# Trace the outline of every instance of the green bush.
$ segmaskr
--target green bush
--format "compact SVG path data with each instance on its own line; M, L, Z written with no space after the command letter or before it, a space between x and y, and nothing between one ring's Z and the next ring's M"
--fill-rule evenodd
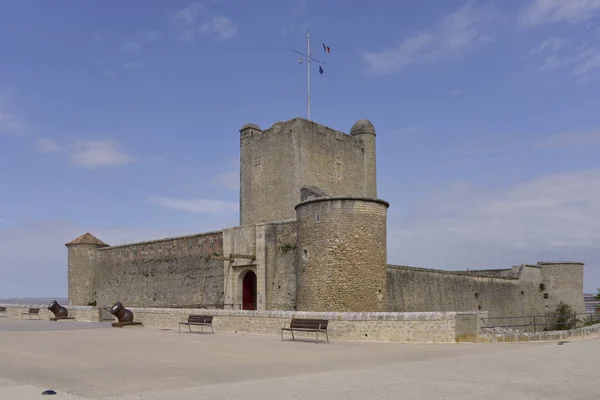
M557 330L570 330L576 328L578 322L580 322L577 318L576 314L571 306L563 302L560 302L556 309L552 312L548 314L548 327L547 329L552 331Z

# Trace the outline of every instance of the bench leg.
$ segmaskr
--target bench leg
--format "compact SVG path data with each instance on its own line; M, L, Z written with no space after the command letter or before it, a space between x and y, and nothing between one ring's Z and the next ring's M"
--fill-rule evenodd
M192 333L191 327L191 323L189 326L188 324L189 332Z
M204 325L201 325L201 334L203 334L203 329Z
M317 330L316 335L316 341L318 344L318 333L319 333Z
M214 330L212 324L210 325L212 333L214 334Z
M325 331L327 342L328 344L329 342L328 335L327 331Z
M295 340L294 334L292 329L291 331L293 341L294 340Z

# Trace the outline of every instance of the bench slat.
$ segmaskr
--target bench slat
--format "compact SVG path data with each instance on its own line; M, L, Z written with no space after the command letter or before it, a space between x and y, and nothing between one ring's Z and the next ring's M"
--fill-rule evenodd
M188 323L193 323L212 324L213 316L192 315L191 314L188 318Z
M329 343L328 333L327 330L328 324L328 320L312 319L292 319L290 323L288 328L283 327L281 337L283 341L283 331L291 331L292 335L292 339L294 340L294 331L308 332L312 332L316 333L318 342L318 333L325 333L327 339L327 343Z
M318 329L327 330L328 320L304 319L292 319L290 326L291 329Z

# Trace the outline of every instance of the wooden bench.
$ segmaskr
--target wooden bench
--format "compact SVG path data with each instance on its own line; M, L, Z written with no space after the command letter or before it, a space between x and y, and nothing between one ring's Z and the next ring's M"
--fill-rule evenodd
M203 327L209 325L214 335L214 331L212 323L213 319L213 316L193 315L189 315L187 322L179 322L179 333L180 331L181 325L187 325L191 334L192 331L191 328L192 325L201 326L201 333L203 333Z
M7 311L7 308L5 306L1 306L3 307L0 307L0 317L7 317L8 315L6 311Z
M30 318L33 316L35 316L39 318L39 313L40 309L38 308L29 308L28 312L24 313L21 314L22 318L25 315L29 316Z
M292 339L295 340L294 331L305 332L316 332L316 340L318 343L318 333L325 333L327 339L327 343L329 343L327 330L328 324L328 320L310 319L292 319L288 327L283 326L281 333L281 338L283 341L283 331L290 331L292 335Z

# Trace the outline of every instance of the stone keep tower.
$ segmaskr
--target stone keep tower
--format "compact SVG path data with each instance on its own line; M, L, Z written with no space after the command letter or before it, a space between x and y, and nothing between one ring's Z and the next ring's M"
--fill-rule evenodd
M87 233L66 244L68 251L68 297L69 305L87 305L90 301L95 299L95 285L96 263L97 249L109 246L89 233Z
M342 132L303 118L295 118L288 121L276 123L271 127L263 131L255 124L246 124L240 130L240 226L258 223L295 219L296 215L294 209L295 205L301 202L301 188L306 187L316 187L331 196L377 197L376 182L375 128L368 120L359 120L352 128L349 134Z

